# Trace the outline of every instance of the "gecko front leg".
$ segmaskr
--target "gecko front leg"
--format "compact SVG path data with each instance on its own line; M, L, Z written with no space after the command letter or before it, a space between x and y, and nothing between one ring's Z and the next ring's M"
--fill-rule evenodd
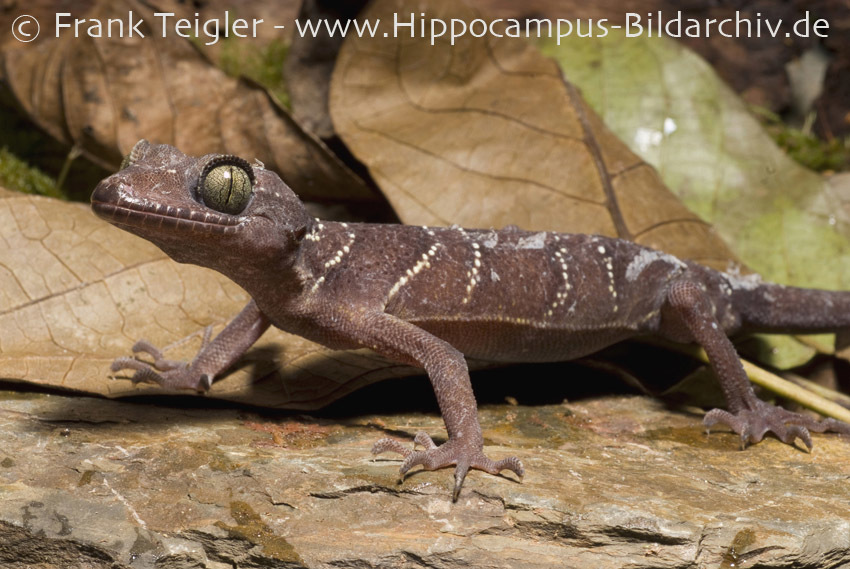
M145 340L141 340L134 345L133 352L145 352L155 359L152 363L133 358L125 357L116 359L110 367L114 373L128 368L135 371L130 379L135 383L144 382L157 384L170 389L190 389L202 392L208 391L215 379L232 365L254 344L271 324L252 299L212 342L208 342L209 330L206 334L200 350L191 362L182 362L165 359L160 350Z
M483 453L483 437L477 415L477 407L464 357L457 349L415 325L385 313L358 313L343 319L346 334L358 339L359 343L397 361L424 368L431 381L449 437L448 441L438 447L425 432L418 432L414 441L423 446L424 450L413 451L394 439L382 439L376 442L371 451L375 454L391 450L406 457L399 471L402 476L415 466L420 465L428 471L455 465L453 500L457 500L459 493L469 469L479 469L494 475L509 469L521 478L525 470L517 457L511 457L496 461L490 459Z

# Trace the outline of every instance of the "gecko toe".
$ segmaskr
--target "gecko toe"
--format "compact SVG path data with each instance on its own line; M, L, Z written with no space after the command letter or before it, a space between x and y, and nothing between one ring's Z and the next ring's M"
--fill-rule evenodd
M414 452L403 443L394 439L388 438L382 438L375 442L370 452L375 455L385 452L394 452L403 456L406 457Z
M811 451L813 447L813 443L811 435L808 429L801 425L789 424L787 427L787 439L781 439L788 444L793 444L795 440L799 438L802 441L809 451Z
M134 385L139 383L160 384L165 380L159 373L148 367L139 369L131 376L130 380Z
M413 451L408 454L400 467L399 472L402 477L412 468L415 466L420 465L426 470L434 470L443 466L448 466L448 464L442 465L437 464L437 459L431 451Z
M516 457L513 456L497 461L494 466L497 472L501 472L503 470L509 470L513 472L521 479L524 477L524 467L521 461Z
M415 436L414 440L414 444L417 444L423 447L427 450L432 450L437 448L437 445L434 443L432 438L424 431L418 431Z
M812 432L831 432L845 434L850 434L850 424L833 418L827 418L820 421L817 421L806 416L802 416L810 422L805 423L805 427Z
M133 384L144 383L152 383L157 384L163 381L162 376L156 371L152 367L149 363L138 360L134 358L124 357L114 359L110 367L112 372L118 372L124 370L134 370L133 374L129 379Z
M371 452L376 455L385 452L394 452L405 457L405 465L408 461L417 460L425 460L428 451L432 451L438 448L429 435L423 431L418 431L414 438L414 449L416 445L424 447L425 451L416 451L403 442L389 438L384 438L380 439L374 443ZM406 469L402 465L403 473L421 462L411 462Z
M738 434L742 429L739 419L734 415L723 409L713 409L704 415L703 423L707 433L710 433L712 427L718 424L726 425Z
M147 340L142 339L137 341L132 347L132 351L135 353L145 353L157 360L163 359L163 353L156 347Z
M119 357L114 360L110 366L110 371L115 372L121 371L127 369L132 369L136 370L141 369L141 366L146 365L138 360L133 358L125 357Z

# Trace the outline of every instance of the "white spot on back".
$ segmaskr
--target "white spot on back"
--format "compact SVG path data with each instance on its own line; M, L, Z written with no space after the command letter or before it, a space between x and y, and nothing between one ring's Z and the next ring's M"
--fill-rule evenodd
M547 232L540 232L529 236L521 238L517 243L517 249L540 249L544 248Z
M313 227L310 233L306 234L304 238L309 241L317 242L321 240L321 233L324 228L324 224L320 223L317 218L317 222Z
M626 268L625 277L630 282L636 280L640 275L648 266L657 261L663 261L676 267L684 269L686 265L684 262L673 256L656 250L646 249L642 249L632 260Z
M755 273L747 275L734 274L726 273L722 273L726 278L730 286L735 290L753 290L762 285L764 281L760 275Z

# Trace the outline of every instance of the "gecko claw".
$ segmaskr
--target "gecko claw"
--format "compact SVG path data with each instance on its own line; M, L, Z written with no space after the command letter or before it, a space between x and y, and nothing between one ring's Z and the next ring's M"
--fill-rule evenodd
M453 502L457 500L469 469L478 469L496 475L503 470L511 470L522 480L524 469L520 460L516 456L494 461L484 455L482 448L458 444L455 440L450 440L438 447L425 432L421 431L415 435L414 443L424 447L424 450L413 450L399 441L388 438L380 439L373 445L372 453L377 454L388 451L402 454L404 460L399 470L400 482L404 480L406 473L415 466L420 465L426 470L434 470L454 465L455 469L452 496Z
M471 465L465 462L458 462L456 466L454 478L454 485L452 493L452 501L457 502L463 483Z
M198 392L206 392L210 390L212 386L212 377L208 374L202 374L199 381L198 386Z

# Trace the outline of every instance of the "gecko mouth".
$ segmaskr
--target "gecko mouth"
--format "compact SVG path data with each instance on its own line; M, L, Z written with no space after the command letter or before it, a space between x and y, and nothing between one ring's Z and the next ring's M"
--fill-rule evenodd
M246 218L227 215L212 211L203 211L193 208L161 203L129 195L127 186L122 182L105 180L98 185L92 194L91 203L93 212L99 217L113 224L127 228L149 227L159 229L183 230L193 232L228 233L235 232L244 222Z

